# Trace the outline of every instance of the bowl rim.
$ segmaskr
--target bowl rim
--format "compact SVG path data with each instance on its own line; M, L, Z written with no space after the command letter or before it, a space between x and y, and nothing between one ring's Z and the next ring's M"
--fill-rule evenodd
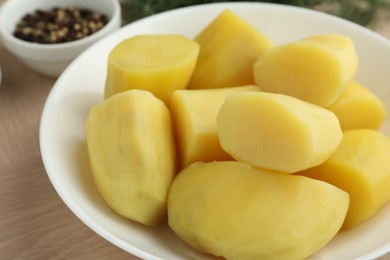
M68 42L62 43L49 44L35 43L25 41L16 37L10 32L5 28L5 26L7 19L7 11L20 3L21 3L25 0L14 0L10 1L5 1L0 7L0 38L4 44L8 43L12 45L15 44L23 48L28 48L34 50L40 51L51 50L60 50L69 49L80 46L89 44L89 43L97 40L113 29L117 25L118 21L121 22L121 6L118 0L105 0L105 2L112 4L113 10L111 14L109 14L109 20L106 25L96 32L86 37L76 40ZM62 2L57 5L66 6L66 2Z

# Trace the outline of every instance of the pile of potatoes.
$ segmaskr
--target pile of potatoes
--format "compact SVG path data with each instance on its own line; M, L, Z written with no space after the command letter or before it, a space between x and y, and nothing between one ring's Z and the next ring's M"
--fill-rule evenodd
M273 44L264 34L230 10L224 10L193 39L178 35L137 35L123 41L113 48L108 59L104 101L91 109L86 121L86 138L92 174L98 189L104 199L113 210L124 217L148 226L156 225L167 216L169 225L176 234L194 249L229 259L303 259L313 254L329 242L339 230L351 228L371 217L390 199L390 139L378 130L385 120L386 112L381 100L354 79L358 64L354 44L346 35L315 35L280 45Z

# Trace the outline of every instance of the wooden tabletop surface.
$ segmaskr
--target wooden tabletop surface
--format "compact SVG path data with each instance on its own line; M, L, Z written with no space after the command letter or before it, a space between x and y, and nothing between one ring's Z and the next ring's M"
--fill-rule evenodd
M38 133L41 114L45 101L56 79L40 75L30 70L13 57L0 43L0 62L2 70L2 79L0 89L0 246L0 259L14 260L25 259L92 259L96 260L111 259L138 259L106 241L91 230L74 215L61 200L52 186L46 173L41 158ZM384 25L375 28L378 32L390 38L390 23L389 27ZM390 254L379 259L384 260L390 260ZM5 0L0 0L0 4Z

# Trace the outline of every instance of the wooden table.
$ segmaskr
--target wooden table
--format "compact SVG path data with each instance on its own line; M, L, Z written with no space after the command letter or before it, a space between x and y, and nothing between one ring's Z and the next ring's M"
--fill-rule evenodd
M53 188L46 174L41 158L38 139L40 116L47 96L56 79L43 76L31 71L19 62L0 44L0 60L3 77L0 88L0 217L0 259L14 260L25 259L70 259L75 260L80 259L116 259L138 259L106 241L91 230L78 219L66 206L61 200ZM389 29L386 25L377 30L390 37ZM390 254L379 259L384 260L390 260ZM5 0L0 0L1 4Z

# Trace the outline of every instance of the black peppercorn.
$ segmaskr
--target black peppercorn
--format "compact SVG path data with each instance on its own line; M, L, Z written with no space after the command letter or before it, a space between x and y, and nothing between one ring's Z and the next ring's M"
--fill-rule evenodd
M61 7L56 7L49 10L37 10L33 13L25 15L18 23L14 32L14 36L22 40L30 42L47 44L62 43L73 41L83 38L96 32L106 25L108 22L107 16L84 8L76 7L63 8Z

